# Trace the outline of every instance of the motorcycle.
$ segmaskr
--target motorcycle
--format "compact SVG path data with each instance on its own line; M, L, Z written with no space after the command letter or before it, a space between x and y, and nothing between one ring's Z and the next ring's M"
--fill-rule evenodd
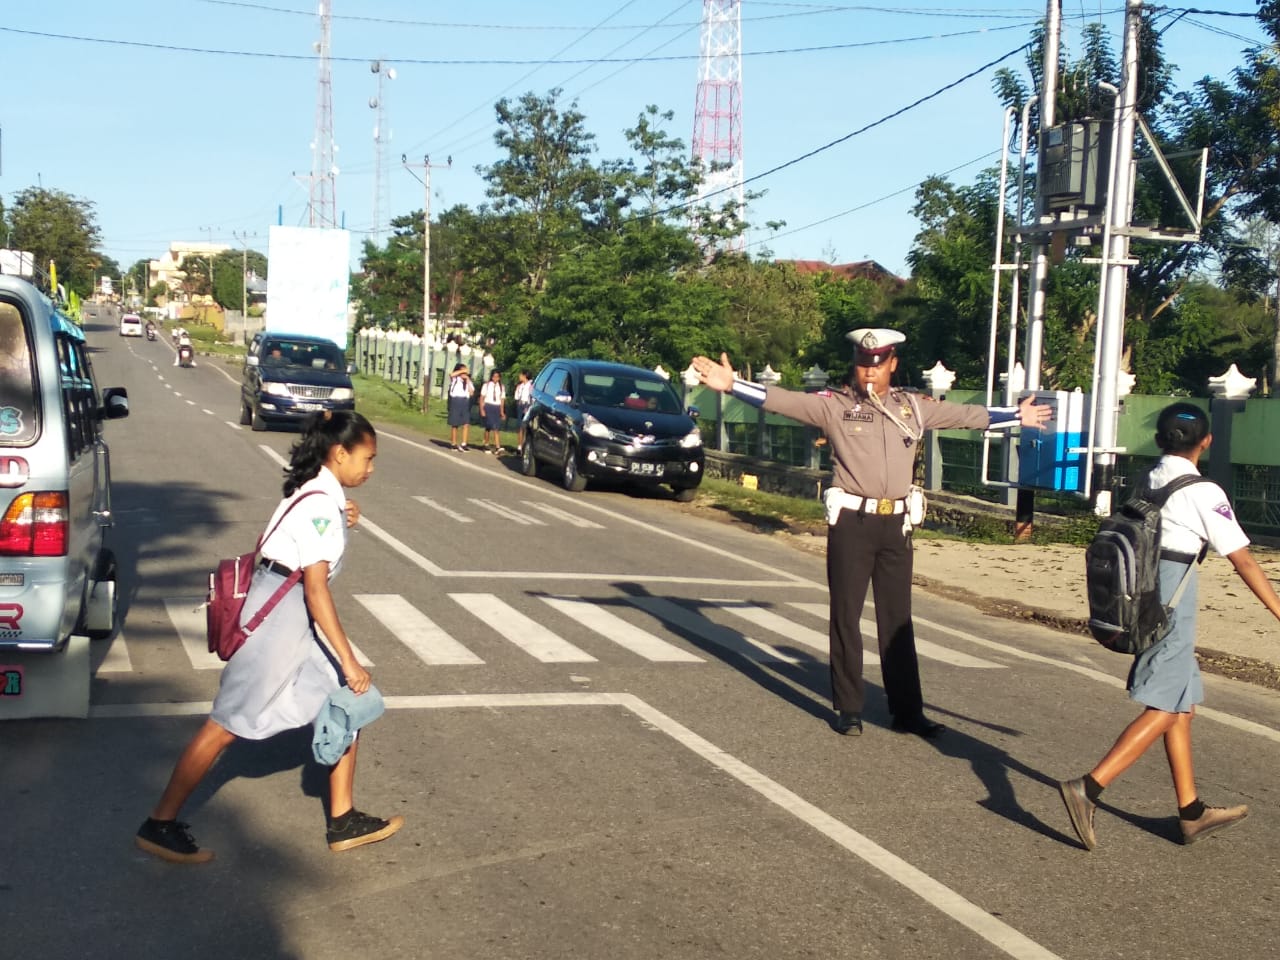
M155 325L149 322L146 326L145 331L146 340L154 342L157 339Z
M194 365L193 360L193 353L192 346L188 343L183 342L178 346L178 364L182 367L190 367Z

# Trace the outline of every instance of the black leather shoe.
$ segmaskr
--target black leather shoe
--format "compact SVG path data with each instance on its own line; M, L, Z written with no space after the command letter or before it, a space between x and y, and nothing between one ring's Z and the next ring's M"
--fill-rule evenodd
M892 725L892 729L897 732L913 734L925 739L935 739L945 730L943 724L932 721L922 714L910 717L902 718L895 716Z
M860 714L851 712L839 711L832 725L834 730L841 735L852 736L862 736L863 726Z

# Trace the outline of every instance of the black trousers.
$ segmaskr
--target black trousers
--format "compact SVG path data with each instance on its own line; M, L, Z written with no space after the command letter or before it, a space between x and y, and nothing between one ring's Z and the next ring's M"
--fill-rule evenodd
M835 710L860 713L864 710L863 649L860 622L869 583L873 587L883 681L890 713L905 720L921 713L923 704L911 612L911 591L913 560L911 538L903 533L903 515L883 516L842 510L836 524L828 528L827 567L830 607L830 670Z

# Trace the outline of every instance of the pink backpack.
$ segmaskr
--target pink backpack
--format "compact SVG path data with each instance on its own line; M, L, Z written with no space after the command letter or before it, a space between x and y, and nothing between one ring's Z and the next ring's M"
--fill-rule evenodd
M294 570L274 592L254 616L242 626L241 617L261 547L294 507L309 496L321 494L317 489L299 496L291 503L273 526L258 539L254 551L233 558L221 560L209 578L209 589L206 604L208 650L226 662L242 646L249 634L256 630L284 596L301 578L301 570Z

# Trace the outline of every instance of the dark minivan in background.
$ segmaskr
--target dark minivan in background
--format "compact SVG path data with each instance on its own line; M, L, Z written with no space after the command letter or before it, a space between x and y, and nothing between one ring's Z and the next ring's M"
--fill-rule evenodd
M581 491L590 477L644 486L669 485L680 502L692 500L703 476L704 454L695 408L683 409L681 398L666 379L649 369L608 362L572 359L553 359L534 377L532 402L525 421L526 432L521 464L523 473L532 477L543 462L556 468L562 486L569 491Z
M266 331L255 335L246 354L242 375L240 423L260 432L273 423L298 423L311 413L324 410L351 410L355 408L354 391L348 365L342 350L333 342L324 338Z

